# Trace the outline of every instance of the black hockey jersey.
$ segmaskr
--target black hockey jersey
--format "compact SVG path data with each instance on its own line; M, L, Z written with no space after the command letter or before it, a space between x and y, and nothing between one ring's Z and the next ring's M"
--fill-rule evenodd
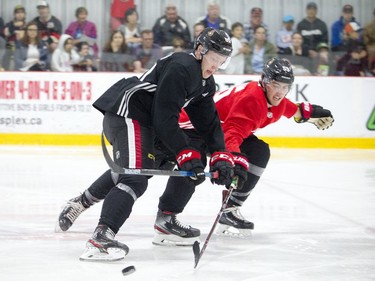
M138 120L144 126L153 127L156 135L174 154L189 146L189 139L179 127L178 122L181 109L184 108L194 126L206 142L210 152L225 150L224 138L220 123L212 97L215 91L215 81L212 76L207 79L203 79L201 73L201 64L192 54L182 53L175 53L161 59L148 71L139 78L135 77L120 80L107 90L92 106L104 113L109 112L122 116Z

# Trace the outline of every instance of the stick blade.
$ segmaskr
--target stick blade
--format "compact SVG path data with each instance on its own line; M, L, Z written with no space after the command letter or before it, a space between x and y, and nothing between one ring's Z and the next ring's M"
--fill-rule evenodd
M199 242L197 241L195 241L192 248L193 248L194 257L195 261L195 265L194 268L196 268L198 264L200 257L200 249Z

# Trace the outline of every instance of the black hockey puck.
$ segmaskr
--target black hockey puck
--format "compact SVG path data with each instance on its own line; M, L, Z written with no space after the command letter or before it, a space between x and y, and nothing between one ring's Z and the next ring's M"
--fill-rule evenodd
M134 266L127 266L129 267L124 267L126 268L122 269L122 273L124 276L129 275L135 272L136 270Z

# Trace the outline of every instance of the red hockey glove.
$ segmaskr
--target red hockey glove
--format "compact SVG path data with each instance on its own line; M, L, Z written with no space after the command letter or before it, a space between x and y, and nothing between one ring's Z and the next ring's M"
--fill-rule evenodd
M220 185L226 185L224 186L230 185L231 182L234 174L233 167L234 169L234 163L232 154L228 152L216 152L211 155L210 164L210 172L215 172L215 171L219 172L219 177L217 178L213 178L212 177L211 182Z
M246 156L244 154L236 152L232 152L235 166L234 167L234 176L238 176L237 186L237 190L241 190L243 186L247 179L248 175L249 163ZM231 186L225 186L228 188Z
M297 123L301 123L308 122L313 124L320 130L324 130L330 127L334 121L334 119L330 111L318 105L316 105L308 103L300 103L302 104L298 104L302 117L300 118L294 118Z
M204 167L201 161L201 157L200 152L192 148L185 148L184 150L180 151L177 155L176 159L178 164L178 167L182 170L187 171L191 171L196 175L192 177L190 177L194 182L195 185L198 185L205 181L205 176Z

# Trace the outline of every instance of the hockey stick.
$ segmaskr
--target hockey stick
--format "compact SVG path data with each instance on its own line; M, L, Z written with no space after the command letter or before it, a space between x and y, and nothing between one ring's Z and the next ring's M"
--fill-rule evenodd
M104 136L104 132L102 132L101 139L102 149L104 157L107 163L113 172L120 174L133 175L137 175L152 176L157 175L166 176L189 177L191 177L195 175L193 172L189 171L168 170L148 169L136 169L124 168L116 164L111 158L105 144ZM205 172L205 176L209 178L218 178L218 172Z
M222 205L218 214L205 241L203 246L201 250L200 251L199 242L195 241L193 245L193 251L195 260L195 264L194 268L196 268L200 260L206 249L210 239L213 233L220 218L227 206L228 202L233 190L237 188L238 181L238 177L235 177L232 182L226 196L223 201Z

